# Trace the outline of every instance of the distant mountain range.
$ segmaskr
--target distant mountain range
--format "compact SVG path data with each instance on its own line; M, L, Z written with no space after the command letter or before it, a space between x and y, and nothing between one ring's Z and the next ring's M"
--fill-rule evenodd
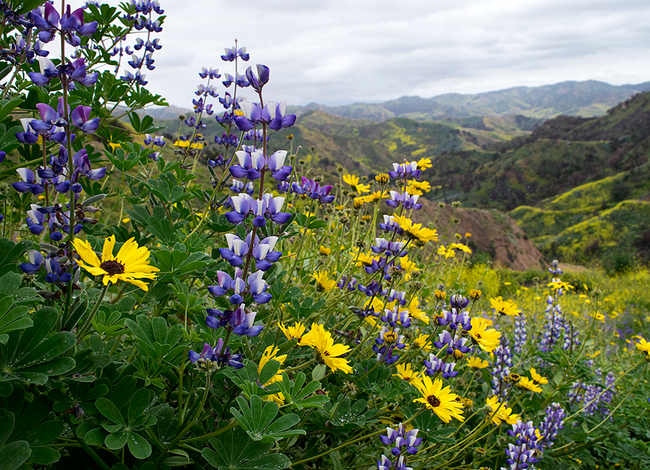
M398 117L422 121L436 121L480 116L501 117L512 115L519 115L541 119L547 119L560 115L591 117L604 115L606 110L638 93L650 90L650 82L633 85L623 85L617 86L597 81L569 81L537 87L516 87L497 91L475 94L445 94L427 98L415 96L406 96L382 103L357 103L341 106L331 107L315 103L304 106L288 106L288 111L299 116L314 110L320 110L330 114L355 119L363 119L379 122ZM190 109L171 106L167 108L149 108L146 113L157 119L176 119L179 114L192 113Z
M437 121L449 118L464 118L478 116L496 116L521 115L534 118L547 119L560 115L591 117L604 115L606 110L638 93L650 90L650 82L633 85L614 86L603 82L591 81L569 81L537 87L517 87L491 92L475 94L445 94L427 98L412 96L405 96L394 100L376 104L358 103L342 106L330 107L314 103L303 107L290 107L290 111L297 114L316 109L339 116L356 119L367 119L378 122L397 117L407 118L422 121Z

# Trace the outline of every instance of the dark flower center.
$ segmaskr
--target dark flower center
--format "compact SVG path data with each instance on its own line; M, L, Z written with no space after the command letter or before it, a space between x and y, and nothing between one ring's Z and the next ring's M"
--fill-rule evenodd
M431 396L427 396L427 400L429 404L433 407L437 407L441 405L441 403L440 399L433 395L429 395Z
M100 264L100 268L107 272L110 275L120 274L124 273L124 266L120 263L114 260L106 261Z

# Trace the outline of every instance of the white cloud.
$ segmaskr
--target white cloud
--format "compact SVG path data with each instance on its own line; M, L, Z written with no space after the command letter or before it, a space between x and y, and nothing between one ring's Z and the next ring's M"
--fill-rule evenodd
M359 101L381 101L405 95L431 96L447 92L474 93L521 85L534 86L568 80L596 79L616 84L650 81L650 63L646 59L650 50L650 10L646 0L529 0L517 2L506 0L460 0L456 1L404 0L321 0L317 2L301 0L257 0L235 3L218 0L162 0L162 6L168 16L160 37L163 48L155 54L157 69L147 74L150 89L167 97L171 104L188 107L199 79L198 72L204 66L230 71L231 63L225 64L219 59L224 47L232 45L235 37L249 50L253 63L263 63L271 67L271 81L264 92L271 100L286 100L291 104L321 103L334 105Z

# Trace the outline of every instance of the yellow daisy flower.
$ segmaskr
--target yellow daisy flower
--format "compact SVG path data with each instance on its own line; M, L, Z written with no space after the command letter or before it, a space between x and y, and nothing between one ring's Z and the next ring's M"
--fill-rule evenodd
M414 379L412 383L418 390L422 394L422 398L417 398L412 401L425 404L427 408L433 411L444 423L449 423L453 417L462 422L466 419L462 416L463 410L463 406L461 402L456 401L458 395L452 393L449 386L442 388L443 382L439 379L432 380L428 375Z
M424 351L428 353L431 349L432 345L433 344L429 341L430 335L426 335L422 334L420 335L414 339L413 344L415 345Z
M368 193L370 192L370 185L360 184L359 176L349 174L343 176L343 181L349 185L359 194Z
M346 354L350 349L349 345L335 344L331 334L321 325L313 323L310 332L303 336L299 344L302 346L307 346L316 349L322 362L330 368L333 372L340 370L347 374L353 372L348 360L338 356Z
M517 383L517 386L524 389L535 392L540 393L542 390L535 382L531 380L526 377L522 377Z
M326 247L322 245L320 245L319 249L319 253L324 256L327 256L331 254L331 248Z
M405 272L404 277L406 281L410 280L413 272L419 272L419 268L417 267L416 263L409 260L407 255L399 258L399 260L401 269Z
M155 279L155 274L159 269L149 264L150 249L143 247L139 247L134 238L127 240L121 247L116 256L112 254L115 243L115 236L110 236L104 242L101 261L97 256L88 242L80 239L73 239L74 248L81 259L77 261L78 265L94 276L103 276L102 283L107 286L109 282L115 284L119 281L124 281L132 284L146 291L148 290L147 284L139 279Z
M410 316L426 323L429 323L430 319L424 312L423 310L419 309L419 302L417 298L413 298L410 302L407 308Z
M420 373L413 370L410 362L405 364L399 364L396 366L397 374L393 374L393 376L398 377L410 383L420 375Z
M298 322L293 326L285 327L283 323L280 323L279 326L280 329L288 340L295 339L300 339L304 334L306 329L305 325Z
M480 369L485 368L489 366L489 362L481 359L482 358L476 357L468 357L467 359L467 363L468 367Z
M533 367L528 371L531 375L533 381L539 384L545 384L549 383L547 378L542 376L538 373L536 371Z
M420 170L425 170L432 167L432 162L430 158L421 158L417 163L417 168Z
M316 280L316 284L317 290L322 292L330 290L336 286L336 281L329 279L327 271L315 271L311 276Z
M496 312L502 315L511 316L515 316L517 315L522 311L517 309L517 305L513 302L504 300L501 296L494 298L490 299L491 308L495 309Z
M493 328L487 328L491 323L490 321L480 317L473 317L471 320L472 327L469 333L477 344L486 352L492 352L499 344L501 333Z
M401 216L395 216L393 220L403 230L405 235L412 239L416 239L425 243L429 241L438 241L438 237L437 230L433 229L423 228L421 224L415 224L408 218Z
M641 338L639 342L636 345L636 349L648 353L649 356L650 354L650 343L643 338Z
M491 421L496 425L500 425L503 420L508 424L515 424L520 418L520 416L512 412L512 409L507 407L507 401L501 404L496 396L493 396L487 399L486 406L495 414L491 417Z

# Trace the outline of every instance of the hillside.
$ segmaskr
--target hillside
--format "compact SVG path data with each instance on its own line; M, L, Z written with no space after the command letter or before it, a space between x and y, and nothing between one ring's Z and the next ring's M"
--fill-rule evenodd
M415 96L406 96L382 103L357 103L349 105L330 107L313 103L303 107L291 107L292 112L300 114L317 109L329 113L349 118L382 121L398 117L406 118L422 121L437 121L449 118L457 119L479 116L498 116L521 115L532 118L547 119L562 115L581 116L585 117L602 116L608 109L635 94L650 90L650 82L633 85L614 86L603 82L591 80L582 82L570 81L537 87L518 87L478 94L445 94L427 98Z
M449 231L462 234L471 233L468 244L473 251L470 259L474 262L484 262L489 259L497 265L520 271L531 269L543 269L546 265L544 257L512 217L502 212L494 210L457 208L447 205L441 209L435 204L425 200L421 211L413 211L412 216L414 220L425 224L435 219L442 237L445 233L445 227L451 227ZM440 240L444 244L457 241L443 238ZM453 217L460 221L456 226L452 222Z
M543 200L563 193L579 185L609 177L646 163L650 152L650 93L637 95L609 110L604 117L585 119L562 116L545 122L526 137L517 138L477 150L465 152L451 152L438 157L433 169L432 184L443 186L445 194L455 194L469 206L480 207L491 207L510 210L522 205L534 205Z
M521 206L509 213L547 257L560 257L567 262L582 264L597 264L614 271L637 264L650 264L650 163L595 182L579 186L561 195L541 202L538 207Z

